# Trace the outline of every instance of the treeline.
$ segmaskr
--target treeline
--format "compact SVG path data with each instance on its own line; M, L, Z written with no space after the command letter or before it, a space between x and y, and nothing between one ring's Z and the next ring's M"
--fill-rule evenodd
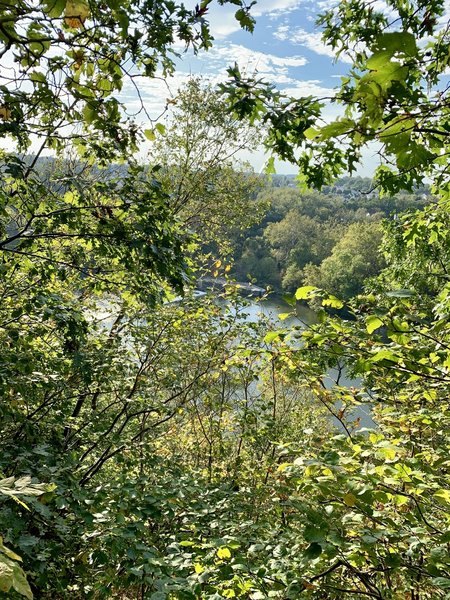
M390 197L380 197L369 178L343 178L320 192L301 192L293 176L275 176L271 184L259 194L258 200L268 211L259 223L235 238L234 264L233 275L239 280L251 279L259 284L272 286L276 291L293 292L301 285L316 285L344 298L348 298L360 292L366 279L379 273L385 263L380 249L382 238L382 220L396 218L401 213L422 208L433 199L427 186L416 189L413 194L403 193Z

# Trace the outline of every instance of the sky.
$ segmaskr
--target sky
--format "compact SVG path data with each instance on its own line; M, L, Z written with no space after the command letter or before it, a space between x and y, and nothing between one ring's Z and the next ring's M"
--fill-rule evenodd
M192 74L199 74L215 83L226 80L226 68L237 62L241 70L250 75L254 73L272 83L280 90L291 96L315 95L321 97L330 97L350 67L345 56L336 61L333 51L321 41L321 33L315 23L318 15L332 5L329 0L258 0L251 12L257 21L253 34L242 30L233 15L237 7L232 5L219 6L215 3L211 5L207 17L210 23L214 41L211 49L194 57L189 53L183 54L183 59L177 62L176 76L167 82L160 80L141 81L140 86L147 110L156 117L163 109L167 98ZM262 150L242 157L249 160L256 172L262 170L267 159ZM359 172L363 175L371 175L376 165L375 151L369 151ZM295 173L295 166L285 163L276 162L278 173ZM337 116L339 108L330 104L325 111L325 117L329 119ZM133 92L130 88L128 102L133 103Z
M298 97L311 95L322 98L334 96L334 89L340 85L340 78L346 74L350 65L345 55L336 60L332 50L321 41L321 33L316 24L317 16L340 0L259 0L250 10L256 21L253 33L242 30L234 15L238 7L232 4L220 6L216 0L209 5L207 17L214 39L212 48L195 56L190 52L185 52L181 43L174 45L182 57L176 61L176 72L169 81L161 77L139 79L139 91L147 112L155 119L164 112L168 99L176 95L179 87L192 75L200 75L215 85L227 79L227 68L237 62L241 71L249 75L255 74L273 84L281 91L290 96ZM151 123L143 121L140 102L132 83L129 79L125 83L120 97L129 115L140 114L137 119L139 124L148 127ZM262 172L269 157L261 150L242 154L240 158L249 162L256 172ZM369 149L364 156L363 164L356 174L371 176L378 163L378 157L374 149ZM336 105L327 103L323 115L327 121L335 118L343 109ZM296 173L296 166L277 161L275 165L278 173ZM184 0L186 7L193 9L199 0ZM387 7L383 0L374 0L375 4ZM149 146L143 148L142 155L145 160ZM39 145L36 141L29 151L36 151Z

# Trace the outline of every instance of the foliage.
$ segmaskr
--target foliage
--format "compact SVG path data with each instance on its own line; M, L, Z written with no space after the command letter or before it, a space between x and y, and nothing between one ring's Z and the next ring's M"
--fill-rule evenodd
M140 78L172 73L179 39L196 52L212 45L206 16L209 1L193 9L171 2L29 2L21 1L0 6L0 54L4 68L0 76L0 135L12 150L0 152L0 249L1 293L0 328L1 449L2 491L18 501L1 502L0 523L6 545L1 546L1 592L12 598L17 594L64 598L87 597L92 592L76 585L92 583L96 576L80 553L83 536L95 512L94 490L101 476L114 482L121 477L126 452L136 453L153 430L174 416L222 350L229 330L217 330L217 309L210 307L207 320L214 323L214 333L206 343L202 312L193 311L192 328L177 335L189 310L166 307L160 314L154 308L172 289L182 293L192 271L185 254L190 237L174 214L170 199L157 178L158 169L139 166L134 158L144 137L152 138L152 131L143 132L121 100L127 86L134 86L146 114L136 83ZM254 27L248 5L235 1L237 21L246 29ZM18 556L10 547L22 555L30 586L25 579ZM43 490L33 479L57 485ZM190 349L197 356L197 368L192 367ZM98 577L98 588L107 586L106 578ZM185 343L186 362L178 361ZM42 158L50 150L53 158Z
M420 295L425 303L427 297L434 298L442 291L442 286L447 280L447 270L449 245L448 240L449 229L448 218L448 199L443 195L440 201L415 214L403 216L400 220L401 226L397 223L390 226L384 241L384 249L392 258L389 266L389 270L385 275L393 285L411 290Z
M33 596L25 575L19 563L21 559L19 556L3 545L2 539L0 537L0 591L7 593L13 588L20 595L32 600Z
M0 357L1 424L0 449L1 488L7 494L0 508L0 591L13 596L68 599L125 597L150 599L289 598L447 598L450 583L449 544L450 525L448 388L449 378L448 186L446 176L446 94L437 88L448 61L446 32L436 33L442 4L390 3L394 19L357 0L340 5L322 19L330 45L353 56L354 66L339 95L348 112L334 123L318 125L322 102L314 98L286 99L232 69L234 114L251 118L250 130L261 116L272 148L302 166L307 183L323 184L353 165L365 143L378 141L399 177L383 166L377 180L384 192L410 189L427 174L438 183L439 203L391 222L383 248L387 266L368 292L348 303L311 285L297 289L292 302L312 299L321 305L316 324L308 328L282 315L283 327L246 319L246 305L228 285L221 299L186 294L182 301L156 303L184 289L194 264L184 258L190 248L186 223L201 230L212 215L218 222L206 241L221 244L232 235L252 202L240 203L238 192L259 187L241 170L220 164L220 146L210 156L206 150L220 128L239 146L240 131L233 118L216 108L217 96L210 89L211 119L190 117L188 108L204 91L195 81L180 96L181 132L168 126L167 152L161 126L148 131L164 167L141 168L131 159L141 135L126 119L118 98L130 59L138 75L154 76L159 63L169 73L175 36L199 49L210 45L205 2L191 11L168 2L19 4L5 6L0 24L3 57L21 68L17 79L2 86L1 129L25 151L33 135L62 154L69 136L80 154L49 161L2 153ZM319 239L332 230L333 201L278 191L276 204L256 235L254 252L287 250L278 240L299 233L279 225L288 214L316 244L305 249L317 263L364 267L355 231L379 235L377 224L364 222L342 199L338 204L342 227L349 227L329 259L320 254ZM236 17L245 28L253 28L247 6L238 0ZM374 429L359 430L364 408L372 414ZM345 309L346 318L327 315L328 309ZM343 386L345 374L359 378L354 386ZM386 210L371 198L371 214ZM174 169L178 153L185 159L181 170ZM296 146L303 144L306 151L297 161ZM19 565L23 556L29 586ZM290 264L303 267L300 255ZM111 164L120 157L127 166ZM237 187L226 190L234 176Z
M311 515L305 524L304 539L314 545L315 555L310 557L310 569L311 597L321 589L329 590L330 597L339 590L343 593L397 598L409 590L416 597L446 597L448 560L447 544L449 519L448 504L448 463L445 449L448 444L445 423L448 417L444 401L447 386L446 313L436 297L432 313L424 312L415 294L385 292L376 296L365 296L363 310L354 307L354 321L344 321L336 317L328 319L314 331L304 333L304 361L317 352L333 362L344 356L349 369L364 379L360 390L335 389L335 398L342 398L343 406L364 401L365 394L374 406L377 430L334 439L319 451L302 452L291 468L292 498L305 503ZM314 288L305 288L296 295L303 297L319 294ZM326 295L320 295L325 306L330 303ZM434 356L438 346L443 349Z
M374 235L369 237L379 246L381 234L376 235L375 231L381 231L375 224L385 217L395 219L399 213L423 207L429 198L426 194L402 194L387 198L380 198L377 192L370 189L372 184L369 179L362 179L353 186L344 179L331 188L322 192L303 192L298 189L277 186L264 189L259 196L261 203L269 203L269 208L261 222L247 231L243 240L235 237L234 248L235 264L232 273L239 279L254 278L261 284L269 284L280 290L291 293L300 285L311 283L338 293L346 298L361 292L366 278L379 273L382 266L374 246L369 253L369 247L363 248L365 242L359 238L368 236L363 232L374 231ZM338 252L336 244L345 238L354 248L349 254L355 255L358 245L371 264L370 270L362 266L353 273L346 261L335 270L331 269L333 252ZM331 288L331 278L339 278L341 272L345 287L336 281ZM328 272L326 277L320 278L321 265L325 260L324 269Z
M448 107L445 72L448 64L447 47L447 27L441 18L445 4L440 0L430 3L389 1L389 10L358 0L332 8L319 18L319 23L323 28L323 40L339 55L343 54L350 58L352 66L332 101L343 106L342 114L333 121L325 124L319 120L324 101L312 98L285 98L268 84L244 78L236 67L229 69L230 81L223 88L229 95L231 108L238 114L254 120L261 119L269 129L267 144L273 151L299 165L305 182L312 187L321 187L345 172L352 173L360 160L362 149L375 141L379 146L380 165L376 174L376 182L384 192L393 193L403 189L411 190L428 176L442 188L447 186L447 133ZM299 146L304 150L298 157L294 152Z
M16 77L2 76L2 91L1 136L10 136L17 141L21 150L27 148L33 134L46 145L61 150L66 148L68 138L86 155L93 155L100 164L123 157L136 150L142 135L133 120L125 117L119 95L125 85L132 85L139 97L138 78L155 76L160 68L164 74L174 72L175 38L196 52L211 46L211 37L207 20L208 2L189 10L183 4L161 1L150 3L144 0L132 0L120 3L113 0L103 3L84 1L74 2L61 0L36 4L22 0L16 3L3 5L0 38L3 45L2 59L15 68ZM253 25L247 6L238 0L236 18L244 28L251 30ZM146 109L141 101L141 111Z
M0 540L0 592L10 593L11 587L20 595L32 600L33 595L25 574L19 563L22 562L22 558L5 546L1 537ZM46 492L52 492L55 487L44 484L33 483L30 477L23 477L18 480L13 477L9 477L0 480L0 495L9 497L27 509L27 505L17 496L41 496Z
M311 264L306 266L304 273L304 282L308 285L316 285L341 298L350 298L361 292L368 280L378 274L384 265L380 250L382 231L380 223L368 223L355 223L350 225L345 233L333 248L331 254L322 261L319 267L314 268Z
M257 141L256 129L239 121L222 108L218 91L199 78L191 78L185 86L181 88L170 106L165 127L159 122L159 132L152 147L150 155L151 162L159 166L159 178L170 199L170 208L182 223L185 230L196 233L203 251L209 250L216 254L230 253L230 240L260 220L268 204L257 200L258 193L265 185L265 179L254 174L250 166L239 162L239 153L245 150L250 151L255 149Z
M351 406L369 405L376 423L375 430L356 433L348 429L346 435L317 443L312 439L291 452L294 456L282 469L288 481L285 493L298 545L282 567L285 578L280 583L280 597L331 598L447 598L449 586L448 417L448 278L446 274L448 181L447 143L448 98L445 74L448 63L448 31L442 2L389 2L386 7L356 0L339 4L321 17L325 40L336 52L348 55L353 64L334 100L342 105L342 115L329 124L319 121L320 107L311 99L285 99L260 82L245 81L236 69L230 70L231 80L238 87L231 92L231 107L238 113L261 119L271 131L267 144L283 157L301 149L297 162L306 185L322 187L340 173L352 172L364 148L376 141L381 164L376 174L376 184L384 195L410 189L429 177L440 200L423 211L391 222L384 245L387 268L370 286L371 291L345 306L351 320L319 314L320 323L301 336L302 346L291 359L302 375L315 364L316 377L328 367L343 365L362 382L357 388L334 388L328 392L330 404L339 403L343 416ZM327 308L343 307L339 299L310 286L296 290L297 299L311 299ZM265 554L261 548L261 564L268 565L273 576L280 560L270 562L271 549ZM280 112L286 115L287 130L276 126ZM290 126L300 106L304 111L302 121ZM281 540L282 549L292 547Z
M319 264L331 253L332 249L342 234L343 227L331 222L322 223L300 213L296 210L290 210L280 222L268 225L264 233L272 249L272 254L280 265L294 266L300 271L307 263ZM292 287L288 285L285 278L283 282L283 288L288 291L295 291Z

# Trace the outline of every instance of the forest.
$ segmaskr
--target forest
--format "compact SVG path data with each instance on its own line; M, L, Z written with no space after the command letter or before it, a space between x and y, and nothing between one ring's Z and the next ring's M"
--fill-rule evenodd
M198 55L215 46L208 19L214 0L189 8L175 0L6 0L0 2L0 369L0 599L219 600L225 598L292 600L433 600L450 598L450 211L448 74L450 39L444 0L342 1L317 17L324 41L336 56L346 56L348 71L331 101L339 116L324 118L327 100L312 95L293 97L280 92L271 82L232 66L220 85L192 76L156 120L151 117L139 92L145 81L163 80L176 72L181 45ZM257 6L242 0L218 0L218 12L231 4L239 27L249 34L258 27ZM277 318L248 318L255 305L263 307L272 290L283 295L285 307ZM239 153L257 150L262 140L270 156L265 174L254 173ZM375 147L381 163L371 178L353 177L366 149ZM269 290L262 299L243 297L237 283L251 281ZM225 281L223 287L198 296L196 282L206 276ZM274 157L291 162L295 177L273 174ZM138 108L131 114L121 93L126 85L134 85ZM301 322L299 307L307 303L315 310L314 323ZM372 427L362 425L361 410L370 414Z
M379 275L384 265L381 247L382 237L382 221L396 219L397 215L424 207L434 200L428 187L414 189L414 193L407 193L379 198L378 193L372 190L372 181L368 178L343 178L320 192L303 192L287 182L282 176L273 178L259 194L256 201L267 209L262 219L251 227L230 238L234 241L232 274L239 280L253 280L278 292L294 293L297 288L303 285L315 285L346 300L361 293L369 278Z

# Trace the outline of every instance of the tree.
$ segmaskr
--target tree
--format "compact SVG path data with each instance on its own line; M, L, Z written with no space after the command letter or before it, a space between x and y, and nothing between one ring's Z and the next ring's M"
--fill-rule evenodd
M233 273L238 280L244 281L249 279L254 280L264 285L272 285L278 288L280 283L279 272L276 260L270 254L270 249L265 238L259 236L257 237L250 237L245 240L242 250L234 266Z
M307 184L320 186L346 170L352 171L364 147L376 140L382 163L376 174L376 184L383 193L412 188L429 177L439 198L439 204L391 224L385 244L388 267L373 290L345 308L352 313L352 320L320 315L321 323L304 333L295 360L299 373L305 373L314 363L316 375L327 365L345 363L352 374L362 379L360 388L333 388L329 393L330 403L340 401L344 414L348 406L369 402L378 428L368 433L350 431L326 443L316 440L300 447L295 459L283 468L291 484L284 489L292 513L291 530L302 537L294 552L282 555L293 570L279 582L288 597L323 598L447 598L449 585L448 534L449 514L448 459L442 455L448 444L447 416L449 292L444 258L448 253L446 216L448 208L448 96L444 72L448 65L447 27L442 19L444 3L388 2L388 10L360 1L342 3L321 17L325 40L338 53L347 53L353 66L336 97L345 113L330 124L319 123L320 108L316 99L282 100L275 106L269 104L275 98L271 90L249 81L232 97L232 106L241 115L261 116L272 130L267 143L276 151L295 160L294 148L303 144L306 150L297 160ZM342 301L311 286L297 289L297 300L314 299L326 307L342 308ZM274 572L280 563L269 563L272 549L268 540L259 559ZM229 72L239 86L241 75L235 68Z
M388 253L391 258L388 269L384 273L379 285L405 289L420 295L424 303L433 303L438 295L442 293L448 279L447 265L448 261L447 257L450 248L448 236L449 230L447 202L441 202L437 204L432 204L421 211L405 214L389 226L384 241L384 252Z
M277 223L268 224L264 232L265 241L271 248L272 255L281 267L283 276L282 284L284 290L292 292L302 281L292 281L292 269L299 273L307 263L319 264L330 254L342 231L342 225L332 222L322 222L301 213L299 209L291 209L282 220ZM290 277L285 277L289 268Z
M56 484L57 489L18 505L1 500L0 525L6 543L1 548L1 592L32 596L11 546L21 552L32 589L38 596L85 597L96 593L108 595L108 581L98 580L99 591L91 591L80 553L83 529L92 518L93 482L103 469L114 482L128 447L139 448L150 427L173 416L176 403L202 375L198 370L189 383L180 376L177 386L172 379L182 364L175 361L164 331L172 326L172 319L156 315L152 309L169 289L182 291L190 276L185 247L188 237L173 212L169 198L156 178L157 169L142 168L133 158L145 136L152 138L152 130L142 131L119 98L124 85L133 85L146 118L137 80L172 72L175 40L181 40L196 52L212 44L206 17L208 2L191 10L172 2L88 2L54 1L37 3L21 1L0 6L0 56L4 64L0 76L0 135L12 150L0 152L0 247L1 293L0 328L1 445L0 468L6 480L22 476ZM236 18L249 30L253 26L248 7L236 1ZM166 351L165 369L157 369L157 358L152 353L153 343ZM154 371L153 399L146 395L145 375ZM213 341L207 348L214 355Z
M250 165L239 162L239 152L254 150L257 143L256 129L238 120L222 108L219 92L210 85L199 78L191 78L187 84L181 88L170 106L165 127L159 123L160 132L152 146L150 157L152 164L160 166L159 177L169 198L171 211L183 224L185 230L196 234L203 250L213 250L216 254L229 253L232 240L259 220L263 215L265 204L257 199L258 193L266 183L264 177L254 174Z
M309 285L315 285L343 299L348 299L362 292L365 284L370 278L379 274L384 265L380 249L382 238L382 226L378 223L362 223L352 223L332 250L331 254L322 261L319 266L307 265L304 270L304 282Z
M122 265L125 269L116 277L128 288L136 284L124 282L126 275L140 270L138 263L153 277L141 282L148 297L160 294L162 278L181 289L187 272L181 254L181 236L168 211L167 198L161 191L153 173L143 174L132 158L143 138L143 134L118 98L124 84L133 85L139 97L138 78L155 76L158 68L167 74L175 68L171 54L175 35L196 51L211 45L206 15L207 5L191 11L172 3L112 2L103 5L93 2L44 2L37 5L23 1L3 6L0 33L2 61L15 67L14 76L2 75L1 90L0 135L9 139L18 152L1 154L2 191L1 250L7 261L25 256L40 271L46 265L56 273L84 269L83 275L89 282L94 274L96 284L107 288L112 264ZM39 156L49 148L62 155L74 148L79 162L66 161L59 171L42 175L39 168ZM128 166L122 172L109 168L93 175L84 165L110 166L113 161L126 161ZM236 15L245 27L252 28L247 8L241 6ZM25 152L32 142L39 149L32 159L26 159L18 153Z
M46 146L62 149L71 141L88 155L94 155L99 162L120 158L135 149L140 137L138 127L123 114L121 104L117 96L125 83L132 84L139 97L139 78L154 77L160 68L164 75L174 71L174 39L178 38L195 52L211 46L211 36L206 18L209 1L191 11L180 5L165 1L153 3L132 0L119 4L113 1L102 4L81 0L77 2L42 2L37 6L22 0L16 3L3 5L0 37L3 45L2 59L9 64L17 66L16 77L2 76L2 135L7 135L16 140L21 150L27 148L33 134ZM247 7L238 1L236 17L244 28L252 29L253 23ZM146 112L142 102L140 110ZM26 81L32 85L24 87Z
M30 596L9 547L23 555L33 591L42 598L106 598L126 595L154 600L231 597L252 598L446 598L449 586L449 442L448 392L450 359L448 283L445 268L447 254L445 165L437 166L434 180L441 184L441 205L393 224L390 235L399 242L385 248L390 269L381 276L379 287L345 306L349 320L319 312L317 324L307 329L285 327L262 335L255 324L244 330L233 300L224 314L217 302L168 304L157 310L148 300L155 297L168 280L181 285L185 278L179 260L185 235L171 217L170 200L148 173L131 166L122 180L110 170L80 169L78 160L40 176L37 164L9 155L2 171L8 195L4 194L0 369L2 425L0 467L9 477L25 474L58 486L23 505L1 503L0 522L6 545L2 547L2 589ZM311 132L321 108L316 99L306 99L265 112L271 144L289 159L297 142L306 142L309 153L299 159L309 182L323 183L357 158L360 144L378 138L402 172L396 182L381 169L378 179L384 189L410 186L434 166L427 152L444 153L445 116L445 93L432 105L420 89L449 58L443 36L430 46L434 63L422 74L427 52L410 39L433 33L441 4L394 4L402 31L386 31L386 16L358 1L341 5L324 19L330 40L351 52L354 41L367 44L355 57L355 68L341 98L350 105L348 118ZM24 23L35 8L21 3L0 24L6 47L26 60L49 61L53 69L83 70L84 58L68 55L57 63L45 37L32 37L35 25ZM86 125L107 132L98 140L88 138L83 129L77 142L88 158L96 155L102 163L125 153L132 131L123 140L111 114L112 131L106 125L106 113L115 109L106 94L107 108L94 104L101 117ZM163 4L173 17L165 20L145 3L136 14L128 4L126 15L164 23L144 32L144 41L161 32L152 49L165 48L175 19L181 37L188 35L182 23L204 17L204 4L187 15L184 8ZM20 140L52 119L53 104L45 115L34 82L28 120L22 126L10 91L1 115ZM93 43L88 50L96 56L102 41L119 51L114 28L122 14L121 32L128 27L120 6L93 7ZM73 14L71 3L63 16L42 16L44 29L60 23L62 35L85 42L90 28L84 3ZM268 95L252 84L243 90L236 68L234 109L240 114L265 111ZM296 300L315 299L324 307L343 308L342 300L309 285L296 291ZM360 432L352 407L370 405L378 429ZM413 129L382 138L397 112L406 119L406 108L415 121ZM316 402L339 421L343 431L335 436L311 407ZM85 74L94 79L96 94L107 85L97 73L105 64L102 56ZM343 366L362 383L352 389L338 385ZM139 29L123 43L133 58L147 60L133 45L143 32ZM78 108L89 104L74 77L68 80ZM406 290L413 266L430 271ZM329 367L338 368L338 379L331 389L324 380ZM60 149L64 134L51 128L45 131ZM350 148L344 151L332 138L350 134ZM188 455L180 465L180 440L185 441ZM245 7L237 15L248 26ZM423 101L424 115L411 104ZM9 28L21 17L20 29Z

